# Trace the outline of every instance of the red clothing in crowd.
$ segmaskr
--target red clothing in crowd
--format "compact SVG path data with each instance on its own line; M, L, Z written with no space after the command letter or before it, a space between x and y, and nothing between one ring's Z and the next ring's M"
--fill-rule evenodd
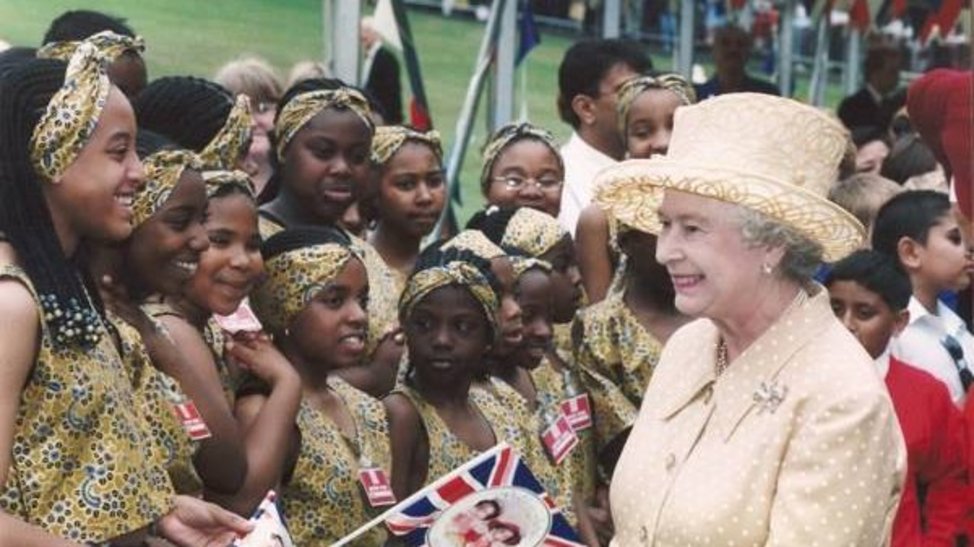
M906 442L908 455L907 475L901 502L894 522L892 547L911 547L936 545L953 546L955 536L961 532L963 518L970 494L967 483L968 462L963 417L953 404L945 386L937 379L925 372L890 358L890 365L885 380ZM922 508L919 503L918 491L921 487L925 489L925 498Z

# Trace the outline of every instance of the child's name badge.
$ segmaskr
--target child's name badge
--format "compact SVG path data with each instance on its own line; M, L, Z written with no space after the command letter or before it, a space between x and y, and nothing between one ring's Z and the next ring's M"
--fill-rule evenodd
M359 470L359 479L368 500L372 507L380 507L394 505L397 501L389 483L387 475L381 468L375 467L368 467Z
M235 334L239 332L260 332L263 327L245 299L240 305L231 315L224 316L218 315L214 315L214 319L222 330L231 334Z
M180 422L188 436L193 440L199 441L211 437L212 434L195 405L191 400L184 401L186 402L174 404L173 409L176 416Z
M558 415L542 433L542 440L549 455L556 465L560 465L563 460L568 456L578 443L578 438L573 428L564 414L559 413Z
M579 432L591 427L593 422L590 401L587 392L567 399L561 402L561 409L574 431Z

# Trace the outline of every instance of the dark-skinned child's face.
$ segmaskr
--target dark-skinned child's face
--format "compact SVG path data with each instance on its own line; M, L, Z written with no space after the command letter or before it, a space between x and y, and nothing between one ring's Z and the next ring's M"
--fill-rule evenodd
M529 369L537 367L546 353L551 347L553 335L552 324L553 302L553 285L549 274L540 269L534 268L523 273L518 280L518 301L522 309L523 319L524 340L522 346L516 353L516 361L518 366Z
M301 205L307 209L307 214L323 224L334 224L357 198L361 186L368 182L372 132L354 112L347 110L326 109L312 118L294 137L285 149L283 165L281 169L283 182L286 188Z
M492 356L499 357L508 356L521 346L523 339L523 333L522 310L516 297L517 283L513 267L509 258L505 256L491 259L491 270L500 285L499 297L498 325L500 333L492 351Z
M553 319L555 323L567 323L572 321L576 312L582 304L583 298L583 292L580 274L575 257L574 250L570 237L566 235L563 239L540 257L551 264L553 269L551 277L553 296Z
M205 227L210 245L200 257L199 265L186 290L186 294L195 305L217 314L226 315L232 314L252 289L263 273L263 262L260 252L260 237L258 232L256 207L253 199L239 192L210 199Z
M289 329L291 341L306 361L323 365L331 370L360 364L364 356L368 317L366 312L369 288L365 266L356 258L349 259L341 272L321 289L295 318Z
M622 233L619 238L621 250L626 256L628 271L642 283L652 286L659 296L668 300L669 308L673 306L672 302L675 297L675 293L670 276L665 267L656 260L656 250L657 236L636 230L629 230Z
M469 381L482 367L482 362L489 350L491 333L483 309L468 290L458 285L451 285L434 289L412 308L404 326L411 365L424 384L451 386L462 380Z
M854 280L832 281L828 288L832 310L841 323L856 337L874 360L883 354L891 338L897 334L905 327L908 320L907 310L895 311L878 295Z
M173 296L181 295L185 286L195 274L202 252L208 248L209 244L204 225L207 203L205 184L199 172L185 169L166 202L155 213L135 230L127 243L126 264L136 278L138 285L149 292Z

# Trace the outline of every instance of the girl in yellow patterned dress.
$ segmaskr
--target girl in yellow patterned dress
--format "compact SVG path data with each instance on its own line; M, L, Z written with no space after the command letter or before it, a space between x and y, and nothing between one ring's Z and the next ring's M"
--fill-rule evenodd
M372 143L372 173L367 194L360 202L360 209L369 217L374 217L374 228L368 240L396 274L400 291L413 267L420 251L422 239L433 230L443 209L446 195L445 175L442 163L442 148L437 131L420 132L404 126L383 126L377 128Z
M591 394L597 417L597 442L601 462L608 477L635 420L662 348L671 333L689 320L674 308L674 289L665 268L655 261L656 236L623 226L619 239L620 246L626 257L621 290L609 294L606 299L579 312L574 323L575 357L584 384Z
M382 404L335 374L337 370L358 365L365 356L368 318L366 310L370 289L363 261L344 232L331 228L300 228L277 233L262 245L268 277L253 294L253 308L302 379L302 397L296 421L300 448L284 471L280 498L291 533L297 545L330 545L379 514L381 507L374 507L359 481L360 471L380 470L388 476L391 464L386 414ZM385 538L381 529L374 529L355 545L380 545Z
M207 206L206 185L200 172L200 161L196 153L180 150L168 150L151 154L145 160L147 181L132 198L134 232L121 247L121 264L109 275L121 280L133 302L153 302L144 306L145 311L155 318L177 345L181 358L176 360L159 359L149 352L151 362L176 383L152 376L137 387L149 423L155 426L154 436L165 442L176 442L180 449L167 452L166 466L182 475L187 466L195 470L198 480L178 480L178 492L221 499L238 491L248 470L240 430L233 416L231 402L227 400L219 367L214 364L209 348L202 343L192 344L187 335L194 330L174 313L166 295L181 295L192 278L202 254L209 246L203 224ZM156 414L161 408L170 415L177 415L177 409L192 415L192 406L197 410L208 435L185 432L182 436L172 436Z
M421 253L416 269L408 280L400 302L400 317L407 339L409 365L405 383L383 400L389 413L393 458L392 476L394 492L402 499L502 440L502 434L492 425L505 410L498 404L489 408L474 402L470 395L470 386L494 340L498 302L489 263L468 251L432 248Z
M263 274L263 264L259 250L256 209L248 177L243 172L204 171L207 194L207 214L203 227L210 245L199 254L190 278L177 286L160 283L151 309L166 328L198 376L204 377L193 386L208 385L206 397L224 396L223 404L213 405L230 409L245 463L244 470L235 476L236 488L205 484L207 497L242 515L249 516L270 488L279 483L300 399L300 378L284 357L265 336L244 333L237 336L224 356L224 335L213 319L213 313L228 315L235 311ZM160 253L179 247L167 245L164 228L154 227L154 223L165 223L169 201L164 201L156 213L146 218L133 235L128 254L135 271L144 271ZM160 202L151 198L153 192L145 190L137 194L135 204L137 212L146 202ZM227 356L246 369L231 376ZM229 462L218 458L218 469L230 470ZM205 465L202 451L194 460L200 468ZM154 180L146 188L153 188L166 185ZM153 156L149 157L150 173L155 173ZM135 253L135 246L155 251ZM179 189L176 185L170 196L176 196ZM176 257L186 257L184 249Z
M263 240L286 228L308 225L338 227L343 214L365 189L370 176L371 141L375 130L368 101L357 89L333 79L309 79L296 84L286 91L279 104L275 121L272 163L274 173L265 192L269 200L260 207L259 229ZM403 348L396 315L399 287L396 275L370 244L349 234L352 240L362 251L372 291L369 307L370 324L365 365L343 369L337 373L359 389L378 397L392 389Z
M656 154L666 154L673 125L674 113L679 107L696 103L696 96L693 86L679 74L659 74L654 76L638 76L624 83L616 93L616 105L620 132L626 146L628 158L647 158ZM624 261L618 242L619 222L594 202L585 207L580 214L575 235L575 243L579 264L589 301L593 303L602 301L606 296L620 288L621 269Z
M0 193L0 316L6 321L0 332L0 498L0 529L10 545L71 545L117 541L121 544L138 544L154 523L157 531L178 544L224 544L250 526L210 504L174 494L165 472L151 457L151 441L137 408L131 380L136 373L125 368L110 335L96 292L77 261L79 248L92 241L122 241L131 234L131 197L144 175L134 151L135 122L129 102L108 80L102 56L92 44L81 44L68 63L43 59L29 60L8 71L0 82Z

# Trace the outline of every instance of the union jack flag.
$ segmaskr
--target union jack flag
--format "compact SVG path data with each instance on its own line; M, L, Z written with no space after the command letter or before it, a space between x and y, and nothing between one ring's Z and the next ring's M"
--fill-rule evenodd
M546 531L542 532L537 542L520 543L524 545L541 545L547 547L583 547L578 537L558 508L555 502L545 491L528 467L510 445L502 443L471 460L448 475L444 476L403 502L398 509L385 516L385 524L393 535L402 537L410 547L425 547L429 545L429 531L446 510L469 495L479 492L516 488L525 491L539 501L550 515L549 525Z

